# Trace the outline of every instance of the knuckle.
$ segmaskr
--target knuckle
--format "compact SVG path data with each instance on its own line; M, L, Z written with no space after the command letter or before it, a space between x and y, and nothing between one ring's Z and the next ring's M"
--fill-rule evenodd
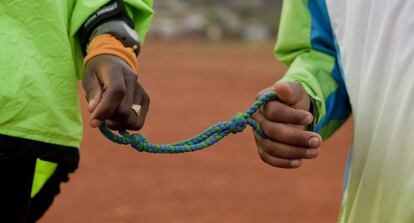
M112 86L112 94L113 94L118 97L121 98L125 96L126 95L125 88L125 87L119 84Z
M101 63L98 65L98 69L99 71L111 76L115 75L119 73L119 68L116 63L115 63L108 61L109 62Z
M129 72L126 74L126 79L127 77L128 81L135 83L136 83L138 79L137 77L138 76L133 73Z

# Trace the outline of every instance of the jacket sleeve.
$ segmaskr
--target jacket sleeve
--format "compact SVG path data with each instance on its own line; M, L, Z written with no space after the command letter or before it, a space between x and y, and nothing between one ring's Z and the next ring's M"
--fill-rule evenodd
M283 4L281 19L275 53L278 59L289 66L288 70L281 81L288 82L299 82L313 100L314 104L314 113L315 119L312 130L321 134L325 140L330 136L344 123L351 113L351 108L343 77L336 41L332 30L328 13L324 0L286 0Z
M129 14L134 22L136 30L140 36L140 40L144 40L152 20L153 15L152 4L153 6L152 0L124 0ZM75 36L77 32L82 25L89 17L103 6L109 2L109 0L77 0L73 8L70 25L70 29L69 31L71 36Z
M140 38L144 43L145 37L149 29L153 16L154 13L152 8L153 4L153 0L125 0L128 12L134 22L136 31L137 31L140 36Z

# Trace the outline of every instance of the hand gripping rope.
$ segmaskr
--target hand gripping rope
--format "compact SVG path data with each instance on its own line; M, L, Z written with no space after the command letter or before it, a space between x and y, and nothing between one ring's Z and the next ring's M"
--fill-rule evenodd
M132 134L124 130L119 131L120 135L115 134L104 125L100 126L100 130L103 135L110 140L116 143L126 145L130 144L135 149L141 152L156 153L169 153L167 154L179 153L192 152L204 149L213 145L231 133L235 134L244 131L246 125L250 125L259 136L266 138L265 134L259 125L252 119L252 115L261 107L268 102L273 100L277 100L277 96L273 93L269 93L262 96L245 112L238 113L232 117L230 121L221 122L209 128L200 134L192 138L172 144L158 145L160 144L150 144L142 134Z

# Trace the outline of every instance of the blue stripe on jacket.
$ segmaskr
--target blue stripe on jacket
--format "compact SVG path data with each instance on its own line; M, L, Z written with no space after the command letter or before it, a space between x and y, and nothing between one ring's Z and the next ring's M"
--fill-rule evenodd
M343 77L342 67L340 63L339 49L336 42L330 21L325 0L308 0L308 7L311 14L311 45L313 49L335 57L335 65L331 75L335 78L339 88L325 99L326 107L326 114L315 127L315 132L320 132L322 128L326 126L331 120L346 120L351 112L349 101Z

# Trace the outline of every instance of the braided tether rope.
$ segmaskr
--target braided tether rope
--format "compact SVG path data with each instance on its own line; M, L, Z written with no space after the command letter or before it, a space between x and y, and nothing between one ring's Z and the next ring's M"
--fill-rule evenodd
M100 126L100 130L103 135L110 140L116 143L126 145L130 144L135 149L141 152L156 153L167 153L171 154L197 151L211 146L219 141L231 133L235 134L244 131L246 125L250 125L259 136L266 138L265 134L259 125L252 119L252 115L261 107L268 102L273 100L277 100L277 96L273 93L269 93L262 96L245 112L238 113L232 117L230 121L221 122L209 128L200 134L192 138L172 144L158 145L160 144L150 144L142 134L132 134L124 130L119 131L120 135L115 134L104 125Z

